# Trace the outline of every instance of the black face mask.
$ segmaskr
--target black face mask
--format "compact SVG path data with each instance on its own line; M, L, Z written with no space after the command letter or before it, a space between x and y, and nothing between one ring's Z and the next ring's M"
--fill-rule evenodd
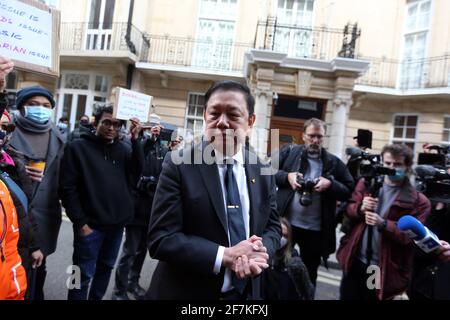
M83 120L79 122L80 126L87 127L89 127L90 126L89 121L88 121Z

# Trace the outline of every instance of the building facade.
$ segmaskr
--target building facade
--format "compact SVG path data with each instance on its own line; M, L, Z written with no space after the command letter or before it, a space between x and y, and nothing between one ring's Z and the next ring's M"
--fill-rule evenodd
M345 145L352 145L358 128L373 130L373 152L378 152L384 144L391 142L408 144L418 153L423 143L450 144L450 20L445 17L450 10L450 2L445 0L151 0L52 0L47 2L61 10L61 79L48 79L20 72L11 76L9 88L13 91L28 84L40 83L57 92L58 104L54 119L67 115L73 128L79 116L91 113L97 103L111 100L113 87L129 88L154 96L154 111L165 121L187 130L201 131L205 90L217 79L231 79L248 83L256 98L257 128L250 139L262 155L288 142L301 143L302 123L312 115L328 122L327 145L331 152L342 157ZM271 129L279 129L276 135L271 134Z

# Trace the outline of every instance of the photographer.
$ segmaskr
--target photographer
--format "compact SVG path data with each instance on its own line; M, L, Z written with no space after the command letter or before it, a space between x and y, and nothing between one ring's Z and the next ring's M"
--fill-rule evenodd
M276 182L278 187L277 202L280 214L288 219L292 226L293 234L293 242L299 245L301 257L307 268L311 280L315 286L321 256L326 261L329 255L335 251L336 245L335 220L336 200L344 201L350 197L354 182L348 170L343 162L335 156L329 153L322 147L325 134L325 122L314 118L305 122L303 135L304 145L287 145L280 152L280 169L276 175Z
M134 197L135 205L135 215L133 221L126 226L126 237L121 256L116 270L114 291L112 295L112 300L129 300L127 292L131 293L136 300L140 300L144 298L146 292L139 284L140 273L147 253L147 236L148 226L154 195L162 168L162 163L167 152L167 148L161 145L160 140L161 131L162 127L158 118L154 117L150 127L144 127L143 138L141 142L144 152L145 161L142 174L137 184Z
M429 213L431 208L428 199L411 185L407 173L411 171L413 156L412 150L406 146L393 144L385 146L382 150L381 155L384 166L389 169L395 169L395 175L384 176L381 187L376 194L370 194L365 180L361 179L357 185L348 206L346 215L353 223L352 230L342 238L337 254L337 258L344 272L341 284L341 300L382 300L391 299L396 295L402 294L406 289L410 280L414 245L408 235L400 231L397 226L397 222L403 215L412 215L422 222ZM375 282L371 284L369 277L373 274L368 270L370 266L378 266L379 273L375 273Z

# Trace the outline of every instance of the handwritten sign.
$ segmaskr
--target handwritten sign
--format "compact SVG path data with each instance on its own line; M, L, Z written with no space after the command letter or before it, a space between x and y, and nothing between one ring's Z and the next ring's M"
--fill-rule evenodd
M142 122L147 122L152 101L153 97L133 91L128 90L121 88L116 88L116 101L115 114L114 114L117 119L128 120L134 117L138 118Z
M17 0L0 0L0 55L6 56L14 60L20 61L35 65L52 68L53 57L52 42L53 27L52 25L53 19L51 13L26 4Z

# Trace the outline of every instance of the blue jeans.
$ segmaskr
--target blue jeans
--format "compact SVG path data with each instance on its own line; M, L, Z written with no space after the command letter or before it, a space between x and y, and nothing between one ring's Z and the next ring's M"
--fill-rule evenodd
M79 231L74 229L74 242L73 265L80 267L81 276L81 289L70 289L68 295L68 300L87 300L89 290L89 300L101 300L106 292L109 282L112 270L114 267L119 251L123 235L123 227L119 228L113 228L95 229L92 233L87 236L80 236Z

